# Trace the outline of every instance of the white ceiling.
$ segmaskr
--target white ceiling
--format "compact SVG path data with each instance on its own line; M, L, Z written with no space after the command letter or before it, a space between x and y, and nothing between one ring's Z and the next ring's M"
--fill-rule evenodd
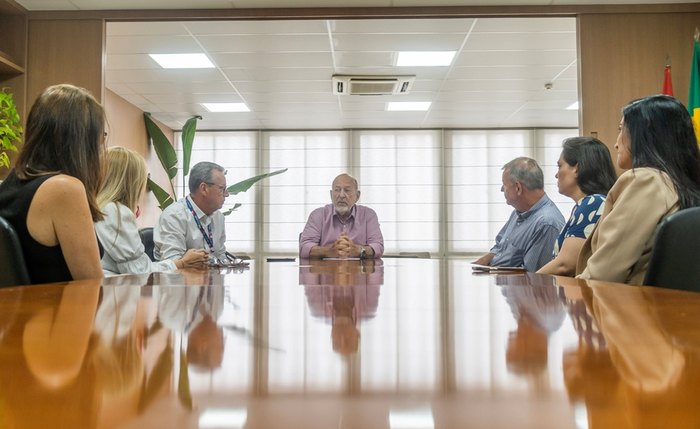
M111 22L107 23L106 87L174 129L180 129L185 120L196 113L202 116L198 129L292 129L403 128L578 127L578 111L564 109L578 100L575 18L462 18L458 19L402 19L173 22ZM16 0L28 10L146 9L209 8L314 7L339 6L326 0L109 0ZM332 95L332 74L367 74L376 75L413 74L417 77L410 94L391 96ZM353 0L352 6L518 5L587 4L596 1L564 0L507 0L501 1L429 0ZM217 67L212 69L163 70L147 54L154 53L186 53L205 52ZM400 51L458 51L450 67L394 67L396 55ZM386 101L432 101L429 112L387 112ZM210 113L199 102L245 102L251 111L247 113ZM645 3L622 0L613 3Z
M344 20L148 23L109 23L107 29L106 87L171 127L179 128L192 114L199 114L204 118L197 127L204 129L242 129L472 127L536 126L577 126L577 112L565 110L577 97L575 20L570 18L511 19ZM335 73L375 75L413 74L417 77L410 94L392 96L333 95L331 79ZM450 67L394 67L395 57L399 50L454 50L458 53ZM216 69L165 70L159 67L147 53L205 52L216 65ZM250 109L250 113L210 113L201 106L201 102L245 102ZM387 112L386 101L432 101L429 112ZM546 82L553 82L552 90L543 89Z

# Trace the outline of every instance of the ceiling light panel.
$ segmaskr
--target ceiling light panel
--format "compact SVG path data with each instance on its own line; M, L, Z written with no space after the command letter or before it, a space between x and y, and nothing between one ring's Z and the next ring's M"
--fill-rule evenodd
M251 110L243 103L201 103L208 111L213 112L248 112Z
M455 54L455 51L404 51L398 53L396 66L401 67L428 67L449 66L454 58Z
M182 53L178 54L149 54L149 56L155 60L162 68L169 69L179 69L202 68L214 68L214 65L205 54L199 53Z

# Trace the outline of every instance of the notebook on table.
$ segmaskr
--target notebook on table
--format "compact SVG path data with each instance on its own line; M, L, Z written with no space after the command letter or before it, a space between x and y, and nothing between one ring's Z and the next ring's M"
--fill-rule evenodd
M492 266L476 264L472 264L472 269L474 272L485 273L502 273L509 272L511 273L516 272L521 273L526 272L526 267L512 267L496 266Z

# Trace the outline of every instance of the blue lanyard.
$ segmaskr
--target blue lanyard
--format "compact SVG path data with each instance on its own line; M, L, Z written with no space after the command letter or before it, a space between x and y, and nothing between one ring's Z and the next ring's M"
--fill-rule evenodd
M211 221L207 226L207 232L205 232L204 228L194 209L192 205L186 196L185 199L187 206L191 212L193 216L195 222L210 249L210 252L214 253L214 246L212 234Z

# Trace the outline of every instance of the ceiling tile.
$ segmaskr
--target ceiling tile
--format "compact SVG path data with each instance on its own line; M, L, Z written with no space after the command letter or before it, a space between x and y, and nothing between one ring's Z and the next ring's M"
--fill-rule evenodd
M576 51L573 47L571 50L543 50L539 51L527 50L523 50L517 51L513 50L483 51L463 51L454 61L454 66L512 66L535 65L554 65L565 66L573 63L576 59Z
M510 51L515 50L529 51L558 50L568 50L575 49L576 38L576 34L562 33L553 34L543 33L475 33L469 37L464 47L464 51L497 51L506 50Z
M232 53L237 52L246 53L269 52L326 52L330 50L328 35L201 35L196 38L205 50L211 52L219 52Z
M327 34L327 29L326 20L287 20L281 21L277 20L267 21L262 20L250 21L194 21L182 23L185 28L194 35L293 35Z
M548 82L563 71L565 67L559 66L536 66L505 66L483 67L456 67L451 70L449 77L452 79L480 79L484 80L489 79L494 80L533 80L540 79L544 82Z
M333 67L332 58L330 52L277 52L273 53L210 53L210 58L218 67L225 68L250 68L273 67L281 68L302 67Z
M185 35L122 35L107 37L107 54L133 54L137 53L148 54L191 53L201 53L202 49L191 36Z
M438 20L432 19L383 19L361 20L334 20L330 21L330 27L333 34L345 33L368 34L441 34L451 33L462 34L467 32L475 20L462 18L447 18Z
M459 49L464 39L464 34L416 34L411 33L407 34L388 34L384 35L366 34L333 34L333 48L338 51L383 52L388 51L392 52L403 51L455 51Z

